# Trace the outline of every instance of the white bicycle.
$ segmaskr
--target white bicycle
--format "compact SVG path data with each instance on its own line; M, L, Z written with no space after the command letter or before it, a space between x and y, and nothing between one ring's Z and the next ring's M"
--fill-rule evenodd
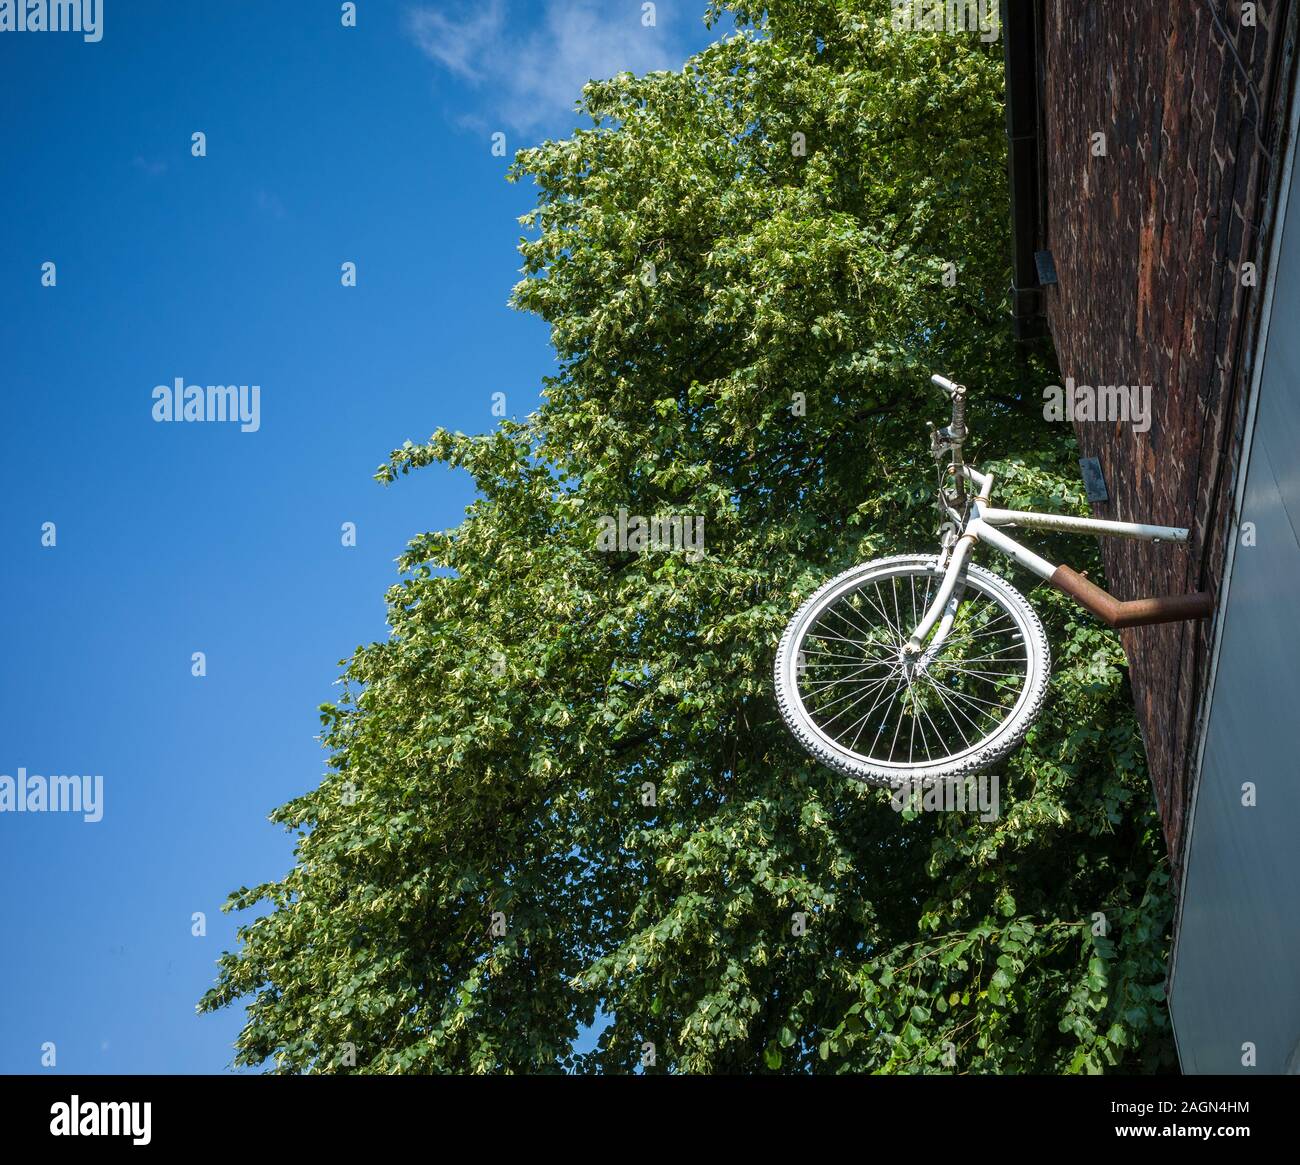
M1001 509L992 506L993 478L964 463L966 388L935 375L931 381L950 396L951 423L939 431L930 426L931 452L940 467L937 502L942 517L940 554L893 556L857 565L821 586L796 612L780 640L775 663L776 695L784 720L805 749L828 766L868 784L890 786L917 780L964 777L986 768L1016 748L1043 707L1050 671L1050 652L1042 624L1024 596L1000 576L968 561L977 542L989 545L1070 596L1113 628L1209 617L1212 602L1204 593L1120 601L1065 565L1053 565L1006 535L1003 526L1123 537L1154 542L1187 543L1188 529Z

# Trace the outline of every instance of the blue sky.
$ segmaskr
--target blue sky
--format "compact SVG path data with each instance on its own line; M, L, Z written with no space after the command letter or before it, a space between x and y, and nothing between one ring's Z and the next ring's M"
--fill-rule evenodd
M455 525L472 495L465 475L431 467L385 490L371 476L390 449L442 426L474 433L492 427L492 393L506 392L508 414L526 415L553 364L544 324L505 307L519 270L517 217L531 206L530 188L504 182L507 160L490 153L493 132L513 149L574 128L571 105L583 80L624 69L674 68L712 37L702 25L704 0L661 1L646 28L640 0L483 0L468 6L359 0L357 28L343 28L336 0L191 5L164 0L106 0L101 42L61 33L0 33L0 401L0 651L0 774L103 774L103 821L62 813L0 813L0 1072L42 1072L42 1044L55 1044L58 1073L227 1071L243 1011L199 1018L193 1010L238 922L218 909L231 889L282 875L291 861L290 837L265 819L272 808L316 784L325 768L317 712L352 649L385 634L382 594L395 577L393 561L414 533ZM261 425L154 423L152 390L181 376L187 384L258 384ZM357 287L341 286L342 263L357 264ZM191 676L192 652L206 653L207 676ZM195 911L207 914L207 937L190 934ZM206 134L207 157L191 156L193 133ZM342 523L356 523L356 547L342 546ZM56 286L41 286L44 263L56 264ZM56 546L41 546L46 522L55 523Z

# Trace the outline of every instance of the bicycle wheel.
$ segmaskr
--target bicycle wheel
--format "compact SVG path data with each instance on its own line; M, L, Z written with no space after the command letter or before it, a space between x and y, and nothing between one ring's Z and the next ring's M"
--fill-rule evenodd
M776 693L781 713L794 735L813 756L843 773L870 784L888 786L920 778L960 777L984 769L1016 747L1042 708L1050 670L1050 652L1042 625L1024 597L1005 580L974 564L968 564L957 617L946 640L935 649L932 641L913 662L903 654L904 644L938 590L943 578L937 559L927 556L896 556L856 566L826 583L800 607L782 635L775 662Z

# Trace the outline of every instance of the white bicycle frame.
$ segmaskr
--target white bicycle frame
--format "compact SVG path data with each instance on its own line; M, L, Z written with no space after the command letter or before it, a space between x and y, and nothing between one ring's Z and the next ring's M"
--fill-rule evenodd
M961 445L964 438L964 388L936 375L931 379L954 399L954 421L944 433L953 453L952 473L977 489L965 516L944 500L944 508L962 532L952 544L944 546L949 558L937 595L909 639L905 651L910 657L922 654L927 636L938 623L935 639L924 649L924 656L933 656L952 628L961 600L965 565L976 542L984 542L1069 595L1114 628L1208 617L1212 609L1209 596L1200 593L1120 602L1065 565L1054 565L1005 534L1001 527L1019 527L1069 533L1103 535L1157 543L1187 544L1189 529L1173 527L1003 509L992 506L993 475L981 473L961 461Z

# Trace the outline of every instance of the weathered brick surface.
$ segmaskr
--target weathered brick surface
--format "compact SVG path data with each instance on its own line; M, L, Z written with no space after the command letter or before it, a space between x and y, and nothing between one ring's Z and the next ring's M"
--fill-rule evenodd
M1047 312L1063 375L1086 385L1151 385L1153 424L1145 434L1124 423L1076 423L1082 453L1100 458L1112 500L1094 507L1097 516L1191 527L1187 549L1111 540L1102 543L1109 590L1121 599L1201 589L1218 594L1253 355L1252 328L1259 291L1242 286L1242 264L1254 262L1262 282L1266 264L1268 191L1276 170L1265 153L1276 148L1281 97L1290 81L1290 55L1283 50L1292 15L1290 0L1262 0L1255 7L1256 27L1243 27L1241 0L1167 0L1134 4L1112 0L1044 0L1043 93L1048 216L1046 244L1053 252L1060 282L1047 293ZM1131 629L1123 634L1152 777L1174 868L1180 866L1200 699L1208 675L1209 623ZM1105 156L1093 156L1094 133L1105 133ZM1242 58L1238 66L1224 33Z

